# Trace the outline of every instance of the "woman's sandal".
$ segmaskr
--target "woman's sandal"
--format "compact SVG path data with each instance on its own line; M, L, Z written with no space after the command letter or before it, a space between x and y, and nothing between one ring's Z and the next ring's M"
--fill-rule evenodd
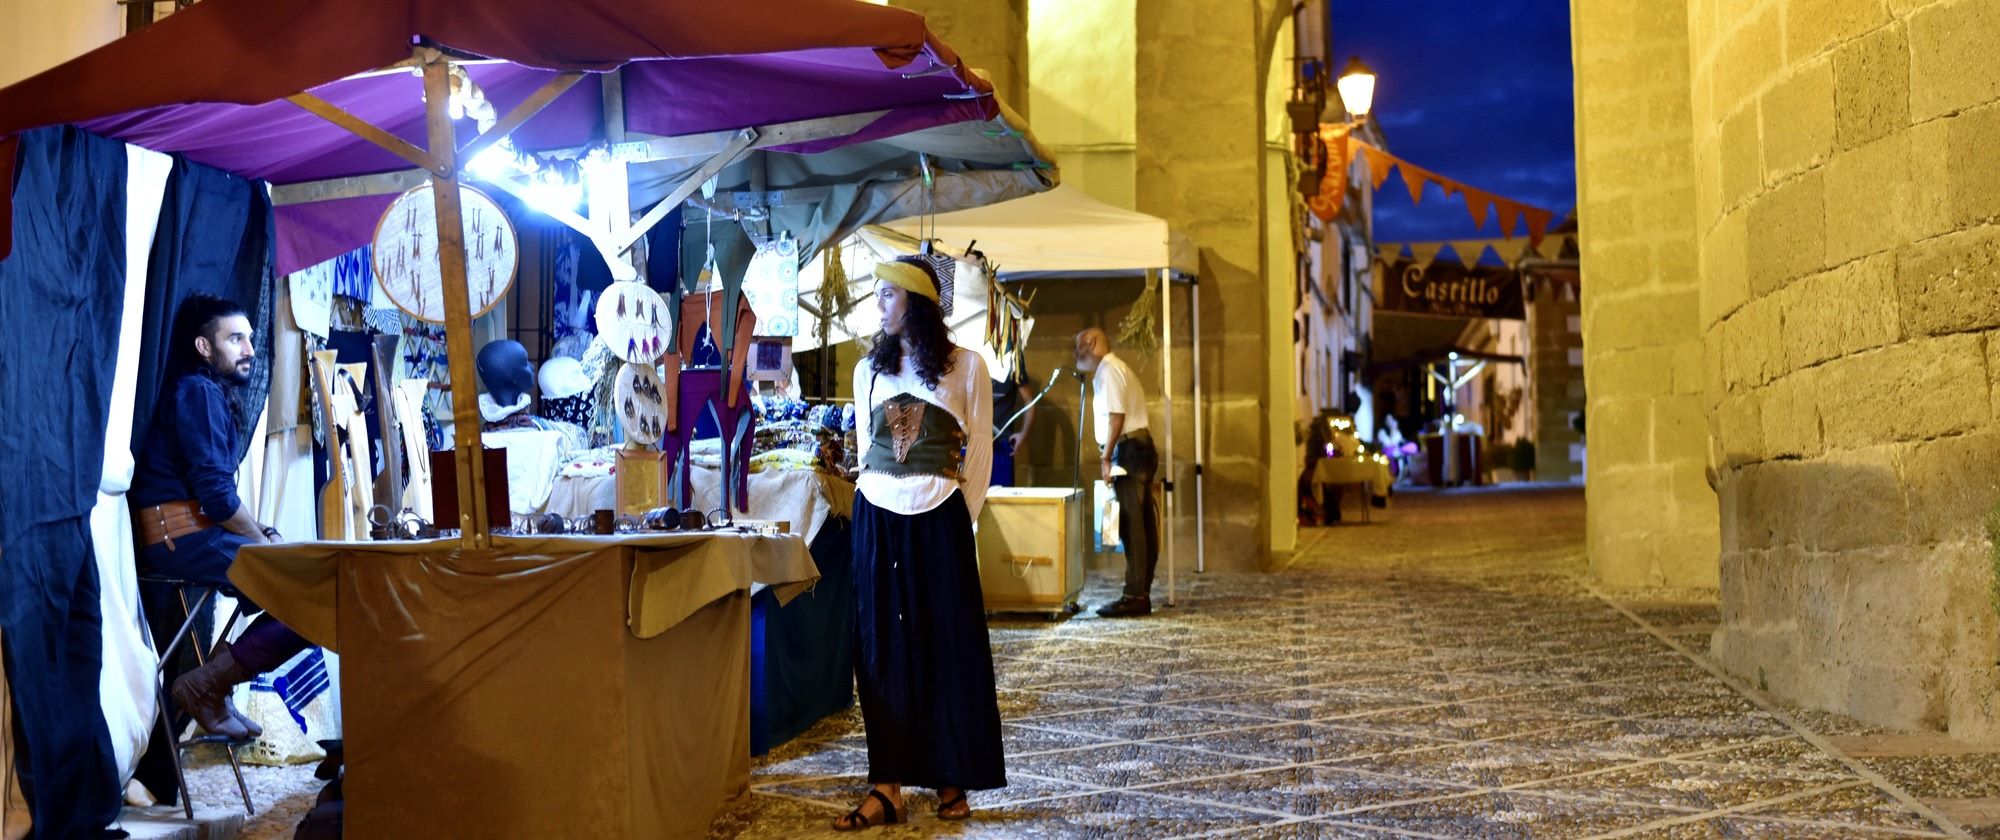
M879 790L871 789L860 805L849 813L834 820L831 825L834 830L843 832L854 831L882 825L899 824L902 820L896 807L889 798ZM871 798L879 801L883 810L872 817L864 813L862 809Z
M967 793L961 789L951 797L940 802L937 813L939 819L949 821L958 821L967 819L971 816L972 810L967 800Z

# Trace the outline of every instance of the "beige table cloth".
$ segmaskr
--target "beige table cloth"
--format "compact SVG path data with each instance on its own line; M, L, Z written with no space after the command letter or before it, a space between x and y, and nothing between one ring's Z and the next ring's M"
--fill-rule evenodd
M801 538L669 533L619 536L494 537L492 549L468 552L455 540L356 543L330 542L247 547L230 572L239 590L314 642L340 651L346 759L346 826L355 837L702 837L716 812L748 790L750 585L767 584L787 601L819 577Z

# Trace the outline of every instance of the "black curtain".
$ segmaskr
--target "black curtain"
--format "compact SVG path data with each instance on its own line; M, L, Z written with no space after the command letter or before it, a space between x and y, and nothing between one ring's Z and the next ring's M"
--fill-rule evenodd
M239 459L247 452L268 392L273 291L273 215L264 189L255 182L176 156L167 184L149 264L141 351L133 413L133 442L142 446L161 390L179 373L189 354L176 350L192 342L193 336L171 336L180 303L198 293L234 300L250 314L256 358L249 385L237 390L239 437L235 454Z
M257 422L269 392L274 293L273 213L262 185L176 156L164 193L159 221L149 263L133 418L134 452L143 446L160 394L185 368L190 354L176 350L190 345L194 337L172 335L180 304L197 293L233 300L245 308L252 322L255 357L250 383L235 391L238 433L234 455L240 460L250 449ZM171 805L179 799L169 746L157 728L135 776L160 801ZM170 588L142 585L140 594L157 648L164 651L181 620L179 602ZM191 645L182 644L164 672L168 684L196 665ZM204 618L197 623L196 638L207 639L214 623ZM172 722L177 733L186 725L186 716L175 709Z
M102 634L96 567L86 518L97 500L124 293L126 156L123 145L69 127L25 133L18 147L11 254L0 266L0 386L0 579L0 621L4 621L4 655L16 718L16 759L38 837L93 836L117 817L121 793L99 692Z

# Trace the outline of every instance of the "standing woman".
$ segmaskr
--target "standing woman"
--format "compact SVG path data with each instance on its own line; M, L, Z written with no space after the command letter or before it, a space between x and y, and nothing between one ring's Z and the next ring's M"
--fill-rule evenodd
M935 269L921 256L879 264L874 273L883 334L854 373L860 474L853 518L854 564L857 597L856 668L868 748L870 791L852 812L832 822L842 832L905 821L904 785L936 789L941 819L958 820L971 816L965 792L1006 785L996 691L972 527L986 495L992 460L991 380L982 357L951 342L940 301L946 299Z

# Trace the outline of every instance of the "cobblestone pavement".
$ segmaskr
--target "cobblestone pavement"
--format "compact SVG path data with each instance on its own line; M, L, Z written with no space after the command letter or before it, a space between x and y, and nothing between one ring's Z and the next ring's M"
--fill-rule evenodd
M1305 531L1296 559L1278 573L1182 575L1179 605L1140 620L1077 618L1060 624L997 620L992 629L1010 786L973 795L976 817L965 823L939 822L930 792L913 792L914 824L876 830L869 836L1056 837L1928 837L1968 835L1918 796L1994 796L1993 756L1951 759L1920 774L1852 759L1827 740L1880 734L1835 716L1793 714L1725 681L1701 656L1717 615L1712 602L1678 593L1599 593L1585 582L1581 491L1544 489L1403 495L1372 523ZM816 836L861 796L866 762L858 712L828 719L754 765L752 798L716 821L712 839ZM1106 577L1086 593L1097 603L1115 593ZM1911 783L1940 788L1912 795Z

